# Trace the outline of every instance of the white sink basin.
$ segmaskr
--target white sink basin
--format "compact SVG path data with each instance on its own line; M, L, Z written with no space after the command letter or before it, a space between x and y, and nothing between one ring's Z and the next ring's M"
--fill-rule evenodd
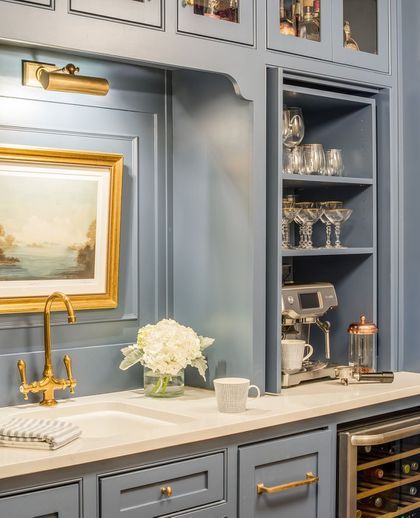
M123 438L129 436L143 437L156 436L157 430L167 427L184 424L194 419L180 415L118 402L103 402L84 404L78 404L71 401L59 402L57 407L32 409L24 408L18 410L21 417L44 419L57 419L61 421L67 421L79 426L82 431L82 437L88 439L115 437Z

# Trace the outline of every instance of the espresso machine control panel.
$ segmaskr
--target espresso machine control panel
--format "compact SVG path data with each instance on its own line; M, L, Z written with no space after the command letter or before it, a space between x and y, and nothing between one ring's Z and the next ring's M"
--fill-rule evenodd
M330 309L335 308L338 304L337 298L334 286L329 283L311 283L313 284L284 285L282 289L282 313L283 319L286 318L293 320L309 318L315 319L325 314Z

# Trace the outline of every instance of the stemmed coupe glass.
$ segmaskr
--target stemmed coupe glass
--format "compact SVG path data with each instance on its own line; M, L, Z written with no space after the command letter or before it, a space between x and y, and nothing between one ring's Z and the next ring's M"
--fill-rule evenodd
M341 229L341 225L349 219L352 213L352 209L344 208L337 208L333 209L325 210L325 214L331 224L333 224L335 228L335 241L334 248L344 248L341 243L340 239Z
M326 234L326 243L325 248L333 248L331 240L331 231L332 233L331 223L327 216L327 211L329 210L340 209L344 206L342 201L326 201L324 202L320 202L320 206L323 210L320 217L320 221L325 224Z
M300 208L300 212L296 216L295 220L300 226L300 235L299 248L306 249L312 249L313 247L312 237L313 225L318 221L322 214L323 210L318 203L314 202L301 202L296 204L296 207Z

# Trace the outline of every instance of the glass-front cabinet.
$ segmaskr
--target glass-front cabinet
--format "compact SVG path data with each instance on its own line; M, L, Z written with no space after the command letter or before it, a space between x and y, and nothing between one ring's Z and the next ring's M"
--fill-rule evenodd
M331 59L331 21L332 11L331 0L267 0L268 49L306 55L326 59Z
M178 0L178 32L185 33L249 45L254 45L254 4L253 0Z
M389 0L267 0L267 16L268 38L267 45L269 49L293 53L386 72L389 68Z
M333 34L333 60L341 63L359 66L375 70L387 72L389 68L389 0L342 0L333 3L333 16L332 20Z

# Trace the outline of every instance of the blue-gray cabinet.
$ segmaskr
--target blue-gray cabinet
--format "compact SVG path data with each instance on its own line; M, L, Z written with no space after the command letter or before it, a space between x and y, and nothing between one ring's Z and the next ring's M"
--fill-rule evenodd
M332 0L320 0L320 34L319 41L314 41L310 39L300 38L287 34L282 33L280 29L279 0L267 0L267 47L272 50L280 51L328 60L332 60L332 41L331 28L332 6Z
M389 0L343 0L333 2L332 15L332 24L333 58L335 62L363 67L368 69L389 72L389 41L390 7ZM347 20L351 29L351 36L357 44L359 51L346 47L344 43L343 26Z
M0 516L3 518L80 518L80 488L78 482L58 487L34 490L10 496L0 498Z
M101 518L151 518L185 511L192 512L202 507L222 502L225 497L225 482L224 451L212 454L141 469L132 472L107 476L100 479L100 498Z
M389 0L319 0L319 40L305 39L288 34L288 25L280 27L279 0L267 0L267 46L269 50L279 51L332 61L343 64L361 67L376 71L389 72L390 14L390 5ZM345 22L349 23L352 39L357 43L358 51L345 44L346 37L344 30ZM291 1L285 0L286 13L290 13ZM288 14L287 19L293 22L293 18Z
M131 23L159 28L163 27L163 0L120 0L118 3L113 0L69 0L69 12L75 14L98 17L121 23Z
M183 33L249 45L254 45L255 17L254 11L255 9L254 0L223 0L219 5L218 3L189 0L178 0L178 32Z
M335 470L332 431L322 430L241 447L239 451L239 491L238 514L241 518L288 518L292 517L319 518L333 518Z

